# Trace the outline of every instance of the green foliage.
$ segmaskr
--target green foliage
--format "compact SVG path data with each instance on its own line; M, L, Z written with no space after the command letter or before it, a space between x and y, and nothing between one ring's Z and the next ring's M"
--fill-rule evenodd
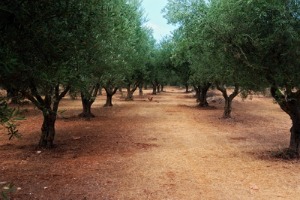
M6 128L10 140L13 138L20 138L21 136L18 131L17 128L16 121L23 120L24 118L20 116L20 114L18 110L16 109L9 108L5 100L4 99L0 99L0 124Z
M116 14L109 15L107 22L109 33L100 38L103 43L102 48L105 49L104 53L100 55L102 61L101 66L102 70L99 74L102 85L106 86L111 85L118 87L125 83L130 84L136 81L142 81L146 75L145 70L145 65L149 57L149 53L152 46L153 40L151 31L143 26L144 19L143 18L143 11L141 10L139 1L120 1L114 6L110 2L111 9L109 10Z
M10 198L12 194L16 192L16 188L14 184L10 183L8 184L3 186L0 190L0 195L1 199L5 200L9 200L12 198Z
M215 82L214 81L222 82L230 85L236 82L246 89L261 90L270 84L270 80L283 86L287 83L293 83L293 87L297 86L300 79L299 74L299 68L296 67L299 62L299 24L299 4L295 1L261 1L255 0L249 1L237 0L215 0L208 3L204 1L196 0L170 0L165 10L166 16L170 23L180 24L177 33L180 35L176 41L176 50L173 56L175 63L179 63L187 59L190 64L193 75L191 80L194 81L198 80Z

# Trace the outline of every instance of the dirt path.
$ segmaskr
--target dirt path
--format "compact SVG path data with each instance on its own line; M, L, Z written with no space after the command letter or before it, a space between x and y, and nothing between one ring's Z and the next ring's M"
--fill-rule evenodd
M114 108L101 108L94 111L97 118L87 121L71 117L80 113L80 102L65 100L61 106L69 111L57 122L57 148L51 151L37 152L34 147L39 131L40 117L37 111L29 109L27 118L32 123L23 123L20 130L27 133L22 141L7 142L0 138L0 157L3 162L0 167L0 182L7 181L13 181L21 189L14 194L14 199L119 199L123 200L166 199L174 200L227 199L298 199L300 194L300 165L298 161L287 161L277 160L272 157L272 152L288 145L288 131L290 122L287 116L268 98L259 97L243 102L239 99L234 102L234 119L230 120L218 119L222 114L222 103L218 101L210 104L216 108L202 110L195 107L195 101L190 94L184 94L182 89L168 88L166 92L154 97L153 101L149 102L146 95L142 98L138 98L133 102L125 102L116 97ZM105 98L101 96L94 106L99 108Z

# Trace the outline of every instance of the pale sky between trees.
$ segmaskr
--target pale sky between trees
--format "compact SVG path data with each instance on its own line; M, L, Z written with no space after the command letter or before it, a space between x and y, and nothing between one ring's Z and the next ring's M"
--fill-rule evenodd
M170 34L175 28L173 25L167 24L167 20L163 17L162 9L166 6L167 2L167 0L143 0L142 3L142 7L144 8L145 14L148 20L146 24L148 26L152 28L153 30L153 35L155 39L159 42L163 37Z

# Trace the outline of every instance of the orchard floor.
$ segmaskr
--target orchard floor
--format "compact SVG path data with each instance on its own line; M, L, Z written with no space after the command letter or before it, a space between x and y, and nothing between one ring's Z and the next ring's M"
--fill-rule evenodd
M151 102L147 99L151 91L147 90L142 98L135 95L135 102L125 102L118 93L114 98L114 106L110 108L103 108L105 96L100 96L93 106L93 112L97 117L88 121L75 117L81 112L81 104L79 100L74 101L67 98L62 101L60 109L65 111L60 114L56 126L57 134L55 139L56 147L51 150L35 149L38 141L42 119L41 113L30 105L22 106L27 119L21 122L19 129L23 136L21 140L8 141L4 134L0 134L0 185L4 182L13 182L18 189L12 196L12 199L69 200L174 200L185 200L218 199L222 200L249 199L299 199L300 193L300 162L296 160L285 160L274 158L274 154L288 146L289 140L289 130L291 122L288 116L269 98L261 96L254 96L252 100L242 100L238 97L233 104L233 119L226 120L221 119L223 103L219 94L209 100L211 108L207 109L198 108L192 94L185 94L183 89L167 87L165 92L155 96Z

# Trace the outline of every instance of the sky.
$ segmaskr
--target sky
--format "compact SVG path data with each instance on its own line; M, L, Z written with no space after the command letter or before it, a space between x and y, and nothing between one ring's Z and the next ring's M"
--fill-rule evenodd
M167 24L167 20L162 16L164 15L161 11L166 5L167 4L167 0L143 0L142 3L142 7L144 8L146 19L147 17L148 21L146 24L147 26L152 28L153 30L153 35L155 39L156 39L158 43L164 36L169 35L172 33L170 32L176 28L172 25Z

